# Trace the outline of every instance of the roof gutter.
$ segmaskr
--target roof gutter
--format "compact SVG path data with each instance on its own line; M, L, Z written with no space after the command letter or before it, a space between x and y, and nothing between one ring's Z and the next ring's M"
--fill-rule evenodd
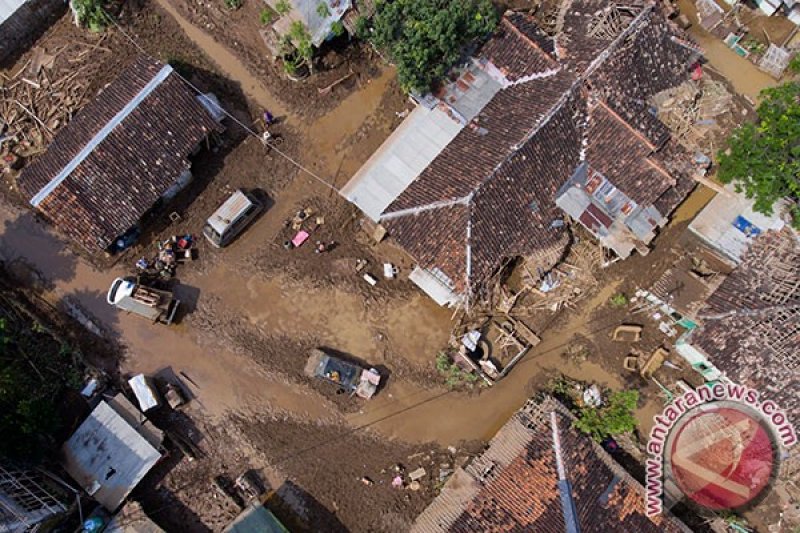
M572 494L571 485L566 475L566 471L563 463L561 451L560 437L557 420L557 415L555 411L551 411L550 417L555 457L558 475L558 485L566 533L580 533L580 529L577 516L577 512Z
M131 101L126 104L82 149L72 160L31 199L30 204L36 207L60 185L94 150L114 129L138 107L140 103L156 89L173 71L171 66L165 65L134 97Z

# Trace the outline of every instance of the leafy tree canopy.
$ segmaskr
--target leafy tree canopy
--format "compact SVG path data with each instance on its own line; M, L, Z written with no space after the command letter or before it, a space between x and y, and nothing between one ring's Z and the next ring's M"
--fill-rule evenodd
M435 81L444 77L448 70L461 56L464 46L476 39L482 38L493 30L497 22L497 15L490 0L377 0L371 39L378 48L386 50L397 67L399 80L404 90L428 91Z
M638 401L639 395L638 391L619 391L611 394L607 403L598 408L586 406L580 410L578 419L575 423L575 427L591 436L594 440L601 441L609 436L623 434L633 431L636 426L636 420L633 413Z
M0 437L0 456L25 461L36 461L52 450L56 444L55 436L62 427L58 409L67 388L79 388L81 381L82 365L74 352L12 297L2 295L0 299L0 374Z
M719 153L719 179L724 183L734 183L738 191L744 191L748 198L754 199L755 211L771 215L773 206L781 198L788 198L794 202L791 212L794 226L800 229L800 130L800 82L789 82L777 87L765 89L762 93L763 99L757 110L759 122L743 124L734 131L728 141L728 150Z

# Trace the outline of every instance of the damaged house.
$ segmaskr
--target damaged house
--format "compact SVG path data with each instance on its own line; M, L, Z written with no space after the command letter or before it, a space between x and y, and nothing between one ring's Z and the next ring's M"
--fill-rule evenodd
M457 468L437 497L416 520L411 530L415 533L497 531L554 532L598 531L607 532L664 532L675 533L691 531L686 525L668 511L661 515L648 517L645 509L645 489L609 456L602 447L573 427L573 417L565 407L552 397L529 400L497 433L486 450L465 466Z
M220 112L211 96L199 96L167 65L143 57L137 59L57 134L45 153L30 163L18 177L18 187L27 200L65 235L91 252L107 250L124 234L133 228L161 200L168 200L191 181L189 156L199 149L212 133L222 131L220 123L212 116Z
M800 238L789 226L779 230L770 230L758 236L745 254L737 268L731 272L707 300L699 315L703 325L680 338L676 344L676 351L709 380L726 379L753 387L785 409L796 426L800 423Z
M341 193L387 232L418 263L410 278L441 305L458 305L481 293L488 279L507 261L523 257L532 272L546 273L560 260L571 241L566 216L585 226L606 247L623 259L635 251L647 254L647 246L694 185L691 156L671 137L669 129L656 118L648 101L657 93L685 82L699 57L698 49L660 13L656 4L642 2L621 6L598 0L564 0L554 37L544 34L526 14L507 12L493 37L434 95L427 95L384 144L347 184Z

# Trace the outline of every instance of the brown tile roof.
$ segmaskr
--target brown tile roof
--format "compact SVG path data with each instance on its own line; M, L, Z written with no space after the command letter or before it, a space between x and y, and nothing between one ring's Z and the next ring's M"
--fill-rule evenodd
M698 49L686 36L656 11L648 15L648 23L639 25L614 53L599 65L589 78L589 83L599 96L609 103L620 116L648 138L656 147L660 147L669 137L669 130L651 111L648 102L651 97L684 81L688 76L690 67L696 60Z
M732 380L755 388L790 412L796 427L800 422L800 237L790 228L779 231L770 231L757 237L740 264L725 280L710 297L700 316L705 319L703 326L692 334L690 342L707 353L712 363Z
M443 269L458 291L475 292L504 259L517 256L558 257L554 247L567 245L565 230L552 225L561 215L554 205L556 191L574 172L583 159L590 157L608 170L611 181L639 203L656 202L661 213L669 214L695 184L681 173L687 169L657 154L667 143L669 132L642 104L663 86L674 86L685 80L696 53L669 38L674 34L683 35L648 4L625 34L614 40L587 38L584 18L606 4L599 0L567 0L562 33L556 36L557 47L523 14L506 14L497 33L482 49L478 57L500 62L508 83L383 213L381 220L396 240L424 267ZM653 80L641 81L639 73L649 73L652 65L664 65L664 71L656 73ZM587 121L588 101L603 101L597 112ZM596 90L612 76L619 76L608 91ZM442 245L459 235L459 245L452 249ZM624 72L631 53L640 62ZM671 150L668 157L688 157L687 153ZM576 58L585 56L589 61L577 63ZM628 87L642 82L644 87ZM592 64L591 71L580 71Z
M626 195L640 205L650 205L675 183L675 179L670 175L657 159L649 157L656 148L642 133L632 127L607 105L603 102L598 102L590 106L588 133L587 159L593 168L599 171Z
M552 398L530 401L505 424L493 439L486 451L453 475L435 501L418 517L411 531L416 533L496 531L550 533L564 533L566 524L559 493L551 413L555 413L561 445L560 450L576 511L576 516L581 532L611 533L686 532L690 529L670 514L650 518L645 515L644 488L610 458L602 448L572 427L573 417L562 405Z
M507 79L511 82L517 82L527 77L558 68L559 64L552 55L553 47L552 40L537 28L532 19L522 14L513 14L503 18L493 37L481 50L481 57L488 59L505 74Z
M136 223L189 165L186 158L211 131L219 128L186 84L171 73L150 92L39 204L38 208L64 233L90 250L105 249L114 239ZM27 166L18 179L19 189L31 200L70 164L103 128L158 76L165 65L147 58L138 58L56 135L47 152Z

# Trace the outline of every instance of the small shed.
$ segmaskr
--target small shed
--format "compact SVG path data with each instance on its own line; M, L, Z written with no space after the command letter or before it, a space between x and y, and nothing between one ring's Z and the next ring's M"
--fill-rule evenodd
M148 472L161 459L160 442L153 442L126 419L126 413L121 413L111 405L122 406L127 401L120 395L110 403L102 400L62 447L62 465L69 475L91 496L112 513L123 503L128 495Z
M759 68L769 74L776 79L780 79L788 66L793 55L789 50L771 43L769 47L759 63Z

